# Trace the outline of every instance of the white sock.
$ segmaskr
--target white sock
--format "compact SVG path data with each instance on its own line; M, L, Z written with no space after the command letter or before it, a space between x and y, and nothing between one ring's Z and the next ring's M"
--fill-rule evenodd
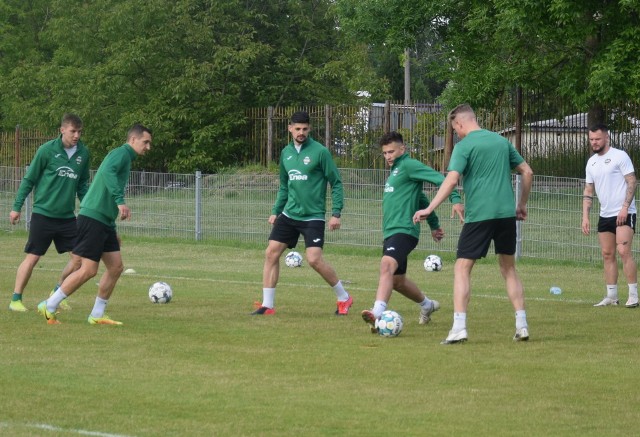
M429 298L425 296L425 299L418 305L422 307L422 308L429 309L432 307L432 302Z
M349 299L349 295L345 289L344 288L341 281L339 280L337 284L332 287L336 295L338 301L344 302L348 300Z
M607 297L608 297L613 300L617 300L618 298L618 294L617 285L615 284L613 285L606 285L607 291Z
M516 329L526 328L528 327L526 319L526 311L524 310L520 310L515 312L516 325Z
M454 312L454 320L453 324L452 331L457 332L461 330L466 329L466 313L458 313Z
M108 301L97 296L94 305L93 309L91 313L91 317L98 318L99 318L103 317L105 312Z
M386 310L388 304L384 301L376 300L372 311L375 317L376 318L380 317L382 313Z
M274 288L263 288L263 299L262 306L269 308L274 308L274 304L275 294L276 289Z
M59 286L56 291L47 299L46 304L47 310L52 313L55 313L59 305L67 296Z
M629 292L629 297L633 297L637 298L638 296L638 290L637 283L633 284L628 284Z

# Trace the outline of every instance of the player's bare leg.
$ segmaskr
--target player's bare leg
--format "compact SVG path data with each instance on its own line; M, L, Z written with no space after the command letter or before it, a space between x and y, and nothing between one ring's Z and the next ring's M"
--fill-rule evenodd
M275 296L276 286L279 280L280 264L280 258L289 245L273 240L269 240L268 245L265 251L265 257L263 269L263 295L262 302L256 302L255 305L256 308L252 315L269 315L274 314Z
M607 293L604 299L594 306L603 306L618 305L618 293L617 289L618 273L618 268L616 254L616 234L609 232L599 232L598 236L603 262L604 279Z
M14 292L11 301L9 305L9 309L16 312L26 312L27 310L22 301L22 295L25 288L40 257L39 255L27 254L22 262L17 269L14 288Z
M336 272L333 267L326 262L323 257L323 250L319 247L306 247L306 257L309 264L332 288L336 294L337 304L336 315L347 315L350 307L354 301L344 288L342 283L339 279Z
M639 306L639 303L637 287L637 266L633 257L632 249L632 245L634 233L632 228L629 226L619 226L616 230L616 244L617 250L622 262L623 272L627 281L629 292L628 299L625 305L628 308L634 308Z
M105 314L106 307L118 280L124 270L120 251L106 252L102 254L102 260L105 265L106 269L99 282L99 286L98 291L92 311L88 318L88 322L93 325L122 325L122 322L115 321Z

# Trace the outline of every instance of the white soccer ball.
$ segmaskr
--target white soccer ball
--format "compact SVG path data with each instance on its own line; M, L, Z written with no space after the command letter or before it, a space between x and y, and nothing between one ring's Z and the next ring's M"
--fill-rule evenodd
M149 298L152 303L164 304L170 302L173 294L172 289L169 284L160 281L153 283L149 289L148 294Z
M428 256L427 256L424 262L424 266L425 270L429 272L440 271L442 268L442 261L440 257L436 255L430 255Z
M403 328L403 320L399 313L391 310L385 310L381 315L375 322L375 327L377 328L379 336L388 337L394 337L398 336L401 332Z
M297 252L293 251L288 253L285 257L285 264L289 267L301 267L303 262L303 260L302 256Z

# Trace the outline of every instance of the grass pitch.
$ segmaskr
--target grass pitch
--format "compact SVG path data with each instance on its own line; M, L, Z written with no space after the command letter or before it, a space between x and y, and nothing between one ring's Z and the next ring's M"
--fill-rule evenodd
M452 259L443 254L444 271L430 274L422 269L424 250L413 254L408 275L443 306L426 327L418 325L418 307L398 294L393 296L389 306L405 317L404 332L397 338L386 339L370 334L359 313L373 304L379 261L379 250L356 250L327 246L326 259L335 266L356 301L349 317L336 317L334 292L308 266L289 268L282 266L274 316L249 317L253 301L260 300L263 246L194 243L126 238L122 249L126 267L138 273L121 277L107 311L125 326L90 326L86 321L98 288L92 280L69 299L73 309L60 314L61 325L48 326L34 308L47 296L67 258L50 250L36 269L24 297L29 313L13 314L7 308L26 235L17 233L2 235L0 294L0 434L16 436L170 436L257 435L270 436L395 434L402 435L546 436L550 435L623 436L636 434L638 395L636 380L640 341L636 333L640 310L621 307L593 308L604 292L601 267L527 260L517 266L527 289L527 310L531 339L528 343L513 343L514 317L493 255L474 268L472 299L468 316L469 341L463 345L440 346L452 323ZM158 279L172 285L175 299L167 305L154 305L147 300L147 287ZM557 296L548 293L551 285L561 286L564 294ZM620 301L626 301L626 286L621 274Z

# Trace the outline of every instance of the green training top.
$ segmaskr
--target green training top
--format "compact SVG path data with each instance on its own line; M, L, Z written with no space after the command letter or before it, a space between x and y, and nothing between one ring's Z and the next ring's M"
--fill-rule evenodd
M124 192L129 180L131 163L138 155L128 143L123 145L109 152L101 164L80 207L79 215L87 216L115 228L115 221L119 213L118 205L125 205Z
M505 138L496 133L482 129L468 133L454 148L448 170L458 172L463 178L463 187L465 194L465 222L469 223L493 219L515 217L515 204L514 193L512 185L511 170L521 164L524 160L511 143Z
M62 134L55 139L50 140L39 147L18 189L13 206L13 211L20 212L29 193L33 190L34 194L33 212L52 218L75 218L76 195L81 201L87 192L89 177L89 152L86 146L79 141L75 152L69 159L62 142Z
M275 216L282 213L293 219L303 221L320 219L325 220L326 208L327 183L331 186L332 208L332 213L340 213L343 208L343 188L341 178L337 168L328 149L321 144L308 137L302 145L299 153L296 149L293 142L289 143L282 151L280 159L280 185L272 211Z
M428 182L440 187L445 177L440 173L405 153L396 159L391 167L389 176L385 184L383 198L383 238L385 239L395 234L402 233L418 238L420 233L420 223L413 224L413 216L417 210L426 208L430 202L423 190L423 183ZM435 213L426 218L431 230L440 228L438 217ZM448 198L454 204L462 202L459 193L455 189Z

